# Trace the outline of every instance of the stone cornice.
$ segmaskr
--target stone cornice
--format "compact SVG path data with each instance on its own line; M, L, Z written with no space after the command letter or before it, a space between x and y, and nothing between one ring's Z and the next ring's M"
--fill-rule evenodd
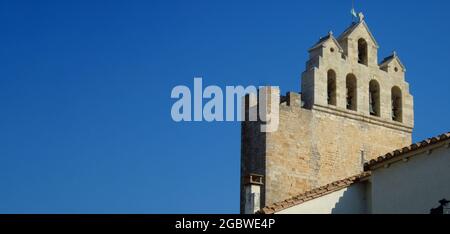
M312 110L323 112L330 114L333 114L337 116L343 117L376 125L392 129L409 133L412 133L413 129L413 126L406 125L398 122L390 121L376 117L365 115L359 113L354 111L343 110L339 108L335 108L328 106L324 106L316 104L312 106Z

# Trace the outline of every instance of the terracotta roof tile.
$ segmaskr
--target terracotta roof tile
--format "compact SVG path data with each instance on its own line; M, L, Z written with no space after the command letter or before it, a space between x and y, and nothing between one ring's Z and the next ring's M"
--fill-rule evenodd
M407 147L390 152L383 156L378 157L376 160L371 160L367 163L365 165L365 170L367 171L371 170L374 166L379 165L389 160L396 158L400 158L406 154L409 153L422 149L428 146L434 145L450 139L450 132L448 133L442 134L436 137L433 137L411 145Z
M365 172L359 175L350 177L346 179L334 182L330 184L308 191L304 193L281 202L276 203L266 207L257 212L257 214L273 214L279 211L284 210L303 203L314 199L320 197L324 196L333 192L340 190L358 182L366 178L370 177L371 172Z

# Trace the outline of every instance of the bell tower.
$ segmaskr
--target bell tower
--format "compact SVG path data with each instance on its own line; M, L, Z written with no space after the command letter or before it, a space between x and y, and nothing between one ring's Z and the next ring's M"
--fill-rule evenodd
M354 23L336 39L331 31L327 36L320 39L318 43L309 50L310 59L307 63L305 71L302 76L302 96L305 102L305 107L312 109L320 109L335 112L336 114L343 113L351 115L355 118L359 118L363 121L379 122L384 125L402 129L406 131L411 131L414 122L413 105L413 98L409 91L409 85L405 80L405 68L396 52L386 58L379 64L378 59L378 44L365 21L363 16L360 12L360 22Z
M278 131L269 133L260 132L260 124L255 122L242 122L241 153L241 212L253 211L270 204L285 200L312 189L358 174L363 171L363 163L391 151L411 144L414 124L413 97L410 93L408 84L405 79L406 70L396 51L378 63L378 45L365 20L364 16L360 13L358 22L353 23L337 37L331 31L308 50L309 57L301 79L301 92L290 92L280 98ZM250 178L257 178L257 182Z

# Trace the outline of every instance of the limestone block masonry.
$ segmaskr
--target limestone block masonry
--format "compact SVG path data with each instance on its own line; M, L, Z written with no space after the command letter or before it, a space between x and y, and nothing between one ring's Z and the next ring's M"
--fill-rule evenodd
M279 130L270 134L260 132L261 122L243 122L241 136L241 212L245 213L246 201L258 201L260 207L284 200L307 191L357 174L363 171L363 163L395 149L411 144L414 124L413 98L409 91L409 85L405 80L406 69L395 52L378 64L378 44L362 18L358 23L353 23L343 34L336 38L331 32L309 50L310 58L302 75L301 84L302 93L291 92L281 98L279 124ZM246 182L249 175L260 175L261 179L259 193L260 199L248 199L248 186L256 186ZM271 91L280 93L278 89Z

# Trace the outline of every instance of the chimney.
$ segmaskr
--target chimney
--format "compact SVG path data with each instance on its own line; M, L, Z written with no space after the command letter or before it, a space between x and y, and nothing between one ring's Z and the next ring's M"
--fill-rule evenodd
M254 174L250 174L244 178L245 200L245 214L254 214L262 208L261 195L261 189L263 185L263 178L265 178L261 175Z

